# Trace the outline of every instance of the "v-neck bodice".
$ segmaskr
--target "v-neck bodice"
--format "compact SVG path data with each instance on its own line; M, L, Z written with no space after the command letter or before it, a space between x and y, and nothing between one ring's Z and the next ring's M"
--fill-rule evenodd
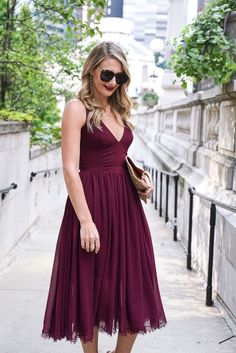
M102 121L101 122L101 123L111 134L116 140L118 143L121 142L121 141L123 137L125 132L125 127L127 126L123 126L123 131L122 135L120 139L118 139L106 124Z
M127 154L128 149L133 139L133 134L131 130L128 126L124 126L123 134L120 140L118 140L107 126L102 122L101 125L101 130L93 126L93 132L87 131L87 124L84 125L81 130L80 158L80 170L83 170L96 168L106 169L119 167L118 168L125 166L125 158Z

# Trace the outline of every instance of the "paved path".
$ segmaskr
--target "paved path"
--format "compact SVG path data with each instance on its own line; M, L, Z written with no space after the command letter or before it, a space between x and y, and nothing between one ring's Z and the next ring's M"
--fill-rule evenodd
M135 342L133 353L236 353L236 339L234 338L222 344L217 343L233 334L226 321L224 313L218 311L216 307L209 308L204 305L205 297L205 291L199 279L192 272L188 272L185 267L185 254L179 242L172 242L172 232L164 227L163 219L158 219L158 215L151 204L145 207L152 233L160 287L168 321L168 325L162 329L146 335L140 335ZM80 343L74 344L67 342L55 342L41 339L40 333L55 245L62 212L51 215L50 219L42 219L32 237L18 251L18 255L12 265L0 275L0 353L82 353ZM105 334L100 334L100 353L104 353L114 347L116 337L111 337Z

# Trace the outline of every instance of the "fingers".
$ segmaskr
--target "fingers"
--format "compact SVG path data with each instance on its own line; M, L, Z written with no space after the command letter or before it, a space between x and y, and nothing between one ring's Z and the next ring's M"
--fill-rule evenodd
M86 246L86 250L87 252L91 252L95 251L95 253L99 253L98 252L100 249L100 244L99 237L96 238L92 240L90 240L89 245L89 249L88 251Z
M89 253L94 251L97 254L100 249L100 242L99 235L96 228L95 229L93 228L91 229L81 228L80 233L81 243L81 247ZM95 236L94 234L95 232Z
M94 239L92 238L90 239L85 240L87 241L81 241L81 247L87 251L88 252L93 252L96 248L97 250L96 245L96 243Z
M90 242L90 252L91 252L95 251L95 253L99 253L98 252L100 248L100 243L99 238L96 238L96 239Z
M145 180L147 185L150 187L152 187L152 182L146 174L144 177L144 181Z
M82 238L81 242L81 246L84 250L85 248L85 242Z
M92 242L90 244L90 249L89 249L91 252L95 250L95 244L96 243Z
M153 191L153 187L148 188L145 192L138 191L139 197L143 200L145 201L146 199L151 197Z
M89 252L90 250L90 242L88 241L86 241L85 246L86 251Z
M138 194L144 196L150 196L152 194L153 190L153 188L151 187L144 192L138 191Z
M99 253L98 252L100 249L100 241L98 237L95 241L95 253Z

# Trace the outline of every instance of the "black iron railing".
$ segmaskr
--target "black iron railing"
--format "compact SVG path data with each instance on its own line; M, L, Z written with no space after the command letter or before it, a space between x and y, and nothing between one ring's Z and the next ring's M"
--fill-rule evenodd
M170 222L170 226L173 230L173 240L177 242L177 220L178 198L178 183L179 177L178 173L174 172L170 172L160 169L151 167L146 165L142 161L143 168L148 170L151 174L153 182L154 188L153 193L151 198L151 202L154 203L155 209L159 209L159 216L162 217L163 209L164 207L164 214L166 223ZM173 203L174 216L171 220L169 217L169 192L170 178L174 179L174 205ZM165 205L163 205L163 179L165 179ZM160 183L158 183L158 175L160 175ZM159 201L158 198L158 188L159 190Z
M11 185L5 188L0 190L1 198L3 200L4 200L6 196L9 192L9 191L17 188L17 184L15 183L11 183Z
M216 206L227 210L231 212L236 213L236 207L234 207L218 201L212 198L206 196L196 191L194 187L190 187L188 190L190 199L189 204L189 220L188 237L187 260L187 269L192 270L192 250L191 252L192 244L192 227L193 205L193 196L195 195L205 200L210 203L210 220L209 243L208 266L207 280L206 297L206 305L211 307L213 303L212 296L212 276L213 268L214 246L215 227L216 219Z
M30 182L32 182L35 176L39 174L43 174L45 178L48 177L54 172L54 174L57 174L58 172L61 168L62 167L58 167L56 168L46 169L37 171L35 172L31 172L30 177Z
M189 193L189 209L188 232L187 259L187 269L192 271L192 240L193 208L193 196L195 195L205 200L210 203L210 207L209 224L210 224L209 237L208 264L206 296L206 305L211 307L213 303L212 296L212 281L213 269L214 247L214 242L216 218L216 207L220 207L236 214L236 207L231 206L197 192L193 186L188 188ZM159 209L159 216L163 217L163 185L165 181L165 203L164 207L165 211L164 218L165 216L165 222L170 222L168 213L169 205L169 190L170 178L173 178L174 182L174 203L173 207L174 211L174 217L171 221L171 228L173 228L173 239L177 241L177 221L178 199L178 188L179 174L175 171L169 172L148 166L141 161L138 161L143 163L143 167L149 171L153 178L154 189L151 201L154 202L155 209ZM158 183L158 174L160 174L159 181L159 186ZM158 198L158 189L159 191L159 201Z

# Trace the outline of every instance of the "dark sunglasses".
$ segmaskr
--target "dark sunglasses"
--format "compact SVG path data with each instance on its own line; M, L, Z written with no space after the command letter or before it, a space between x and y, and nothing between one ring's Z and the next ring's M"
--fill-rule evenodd
M119 84L123 84L127 82L129 78L127 74L124 72L114 73L113 71L109 70L104 70L99 67L96 68L101 72L100 77L100 78L103 82L107 82L111 81L115 76L116 83Z

